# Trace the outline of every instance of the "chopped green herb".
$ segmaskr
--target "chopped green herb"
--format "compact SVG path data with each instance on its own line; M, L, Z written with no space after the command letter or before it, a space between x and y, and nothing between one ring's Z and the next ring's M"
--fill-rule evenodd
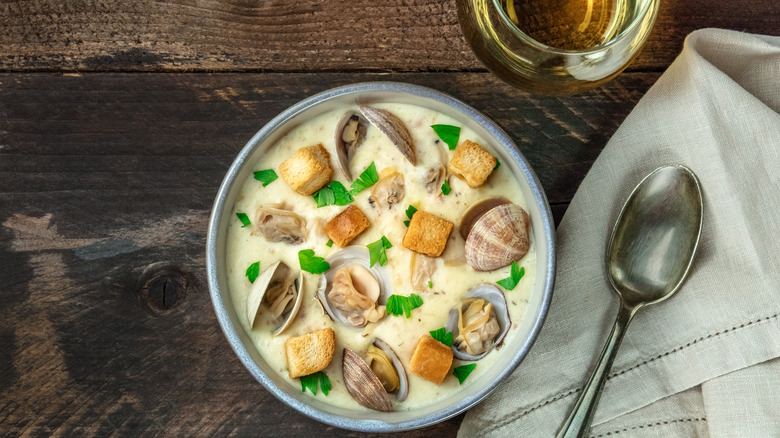
M255 171L254 174L254 179L261 182L264 187L268 185L279 177L273 169L265 169L267 170Z
M441 186L442 192L445 196L450 194L451 190L451 188L447 180L445 180L443 185Z
M497 284L508 290L512 290L516 287L519 282L523 277L525 272L524 267L518 268L517 262L513 262L511 266L511 270L510 277L503 279L498 281Z
M331 247L332 247L333 243L333 241L332 240L328 240L328 243L327 241L326 246Z
M331 183L314 193L313 196L318 208L331 205L335 205L342 206L347 205L353 201L353 197L346 189L342 183L338 181L332 181Z
M315 396L317 393L317 389L318 385L326 397L329 393L329 392L332 387L329 379L327 375L322 371L318 371L318 372L308 375L300 377L302 392L305 392L308 388Z
M433 287L432 281L430 279L428 282L428 287L431 288Z
M377 182L379 178L374 161L368 167L351 185L352 189L351 189L349 194L356 195L365 189L371 186Z
M461 385L475 368L476 368L477 364L473 362L472 364L456 367L453 370L453 374L459 381Z
M493 170L498 169L501 165L500 161L497 158L496 160L496 164L493 169Z
M238 218L242 223L242 228L246 227L252 224L250 220L246 214L241 212L237 212L236 215Z
M447 144L450 150L455 150L457 146L461 129L460 127L449 125L437 124L430 127L435 131L439 138Z
M417 211L417 209L412 205L408 205L410 206L406 209L405 213L410 220L407 220L403 222L407 227L409 226L411 218Z
M378 261L381 267L388 263L388 259L385 250L392 248L392 245L388 239L383 235L378 241L370 243L366 245L369 250L370 258L370 267L373 267Z
M452 346L453 337L452 333L447 331L445 326L434 331L429 332L432 337L438 341L448 346Z
M408 297L396 295L391 295L386 302L386 313L398 316L405 313L406 318L410 318L412 310L419 307L423 304L422 298L415 294L412 294Z
M251 284L255 281L259 274L260 269L259 268L260 262L258 261L259 262L252 263L247 269L245 273Z
M298 256L301 270L315 274L321 274L330 269L329 263L324 261L322 257L315 256L314 250L309 249L299 251Z

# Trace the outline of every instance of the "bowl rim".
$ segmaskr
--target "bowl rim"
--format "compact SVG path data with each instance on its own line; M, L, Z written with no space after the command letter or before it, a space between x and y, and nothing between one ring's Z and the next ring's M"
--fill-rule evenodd
M541 184L517 145L501 127L480 112L456 98L428 87L391 81L355 83L326 90L302 100L283 111L264 125L243 147L229 168L218 190L209 219L206 249L207 277L210 296L219 324L229 343L243 365L264 388L288 406L309 417L326 424L345 429L366 432L397 432L423 428L449 419L469 409L481 401L497 388L517 367L524 359L537 337L547 315L552 296L556 270L555 232L550 206ZM509 366L500 371L489 385L443 409L421 417L395 422L366 419L354 419L323 411L288 394L274 383L256 364L238 335L237 329L231 321L227 306L221 295L217 267L217 236L229 193L244 163L258 147L282 125L297 115L313 107L339 97L367 92L380 92L394 94L405 94L433 100L451 107L486 130L519 168L533 195L531 200L539 211L542 223L533 226L541 227L547 254L544 273L537 271L535 279L544 281L540 305L528 336L523 342Z

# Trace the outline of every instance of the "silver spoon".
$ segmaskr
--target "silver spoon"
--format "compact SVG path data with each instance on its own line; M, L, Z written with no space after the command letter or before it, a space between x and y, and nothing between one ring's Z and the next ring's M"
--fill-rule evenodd
M645 305L659 302L673 295L678 289L689 271L701 234L703 205L699 181L691 170L681 165L672 165L657 169L642 180L629 197L618 218L610 238L606 261L610 282L620 298L620 309L608 341L592 374L564 425L558 433L557 438L584 437L589 429L604 383L614 361L619 346L629 323L637 310Z

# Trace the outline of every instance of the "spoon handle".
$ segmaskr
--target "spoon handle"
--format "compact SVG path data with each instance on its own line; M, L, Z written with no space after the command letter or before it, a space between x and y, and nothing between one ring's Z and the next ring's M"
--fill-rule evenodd
M599 400L604 383L614 361L615 357L628 325L637 308L625 305L621 299L621 306L609 338L599 358L598 362L580 396L556 438L564 438L585 437L588 431Z

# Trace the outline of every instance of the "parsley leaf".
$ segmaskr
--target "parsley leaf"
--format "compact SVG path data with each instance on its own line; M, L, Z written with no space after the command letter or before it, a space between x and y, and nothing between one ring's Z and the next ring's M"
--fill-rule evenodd
M260 261L253 263L247 268L247 269L245 273L250 282L251 283L252 283L256 280L259 275L260 268L259 270Z
M451 188L447 180L445 180L443 185L441 186L442 192L445 196L450 194L451 192Z
M406 209L405 213L410 220L403 221L404 225L408 227L410 223L410 221L412 217L417 211L417 209L412 205L408 205L410 206Z
M332 247L333 243L333 241L332 240L328 240L328 242L326 244L327 247Z
M398 316L403 314L410 319L412 310L419 307L423 304L422 298L415 294L412 294L408 297L397 295L391 295L386 302L386 313Z
M333 181L312 195L317 204L317 208L332 205L342 206L347 205L353 201L353 197L340 181Z
M238 218L242 223L242 228L244 228L252 224L250 220L246 214L241 212L237 212L236 215Z
M493 169L493 170L498 169L501 165L500 161L497 158L496 160L496 164Z
M477 364L473 362L472 364L456 367L453 370L453 374L459 381L461 385L475 368L476 368Z
M279 177L273 169L265 169L267 170L255 171L254 174L254 179L261 182L264 187L268 185Z
M524 267L518 268L517 262L513 262L511 266L511 270L510 277L503 279L498 281L497 284L508 290L512 290L516 287L519 282L523 277L525 272Z
M432 281L430 279L428 282L428 287L431 288L433 287Z
M366 245L369 250L370 256L370 267L373 267L378 261L381 267L388 263L388 259L385 250L392 248L392 245L388 239L383 235L378 241L370 243Z
M365 189L371 186L377 182L379 178L374 161L368 167L351 185L352 189L350 190L350 194L355 195L359 193Z
M300 377L302 392L305 392L308 388L315 396L317 393L317 389L318 385L326 397L329 393L329 392L332 387L329 379L327 375L322 371L318 371L318 372L308 375Z
M450 150L455 150L458 142L461 129L460 127L449 125L437 124L430 127L435 131L439 138L447 144Z
M315 274L321 274L330 269L329 263L324 261L322 257L315 256L314 250L309 249L299 251L298 256L301 270Z
M453 337L452 333L447 331L445 326L434 331L429 332L432 337L438 341L448 346L452 346Z

